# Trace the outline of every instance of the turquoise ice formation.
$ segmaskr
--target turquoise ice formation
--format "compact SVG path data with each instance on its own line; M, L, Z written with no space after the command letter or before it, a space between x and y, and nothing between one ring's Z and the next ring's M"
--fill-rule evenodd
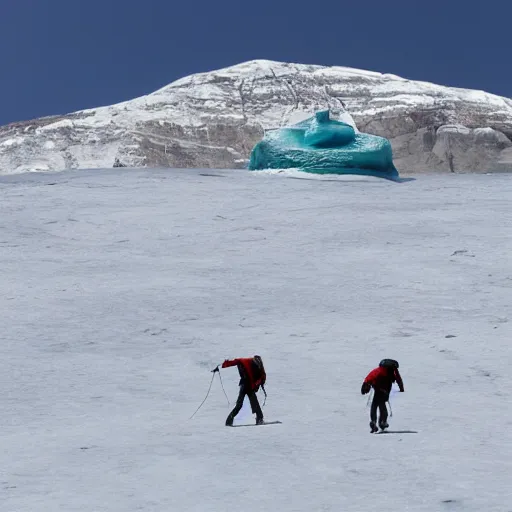
M298 169L306 172L320 174L351 174L375 176L390 179L398 179L399 175L393 163L391 146L388 140L382 137L361 133L356 133L353 127L348 124L330 119L328 110L317 112L314 116L289 127L267 131L262 141L256 144L252 151L249 166L249 170L280 169Z

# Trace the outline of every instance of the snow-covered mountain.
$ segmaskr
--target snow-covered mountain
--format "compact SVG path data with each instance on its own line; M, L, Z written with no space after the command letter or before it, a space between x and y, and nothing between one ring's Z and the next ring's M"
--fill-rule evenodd
M386 137L391 140L396 165L401 173L442 170L449 171L483 171L512 170L512 100L480 91L452 88L402 78L397 76L348 68L293 64L258 60L215 71L185 77L151 94L119 104L6 125L0 128L0 173L13 173L31 170L59 170L70 168L111 167L115 165L140 166L234 168L244 167L254 144L261 139L265 129L283 126L318 109L329 107L335 116L344 112L343 103L361 131Z

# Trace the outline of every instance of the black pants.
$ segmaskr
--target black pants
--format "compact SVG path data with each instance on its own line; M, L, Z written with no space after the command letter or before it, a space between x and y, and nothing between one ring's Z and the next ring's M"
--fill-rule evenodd
M253 414L256 414L256 420L259 421L263 420L263 414L255 392L249 389L244 385L240 385L240 390L238 398L235 406L231 412L228 416L226 420L226 425L231 425L235 417L240 411L242 408L244 400L246 395L248 396Z
M377 410L379 410L379 423L383 424L387 422L388 414L386 403L389 399L389 394L382 391L375 390L372 402L370 412L370 418L372 422L377 423Z

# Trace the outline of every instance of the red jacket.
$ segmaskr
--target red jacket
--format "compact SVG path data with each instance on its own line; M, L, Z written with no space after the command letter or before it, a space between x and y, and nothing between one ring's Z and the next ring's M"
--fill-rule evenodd
M241 377L241 385L243 383L247 384L252 391L257 391L260 385L264 385L266 380L266 374L263 368L260 370L252 358L238 358L231 360L225 360L222 365L222 369L233 366L237 366Z
M370 384L376 391L382 391L388 394L390 393L393 383L396 381L402 393L404 390L403 382L398 369L391 370L384 367L377 367L368 374L363 383Z

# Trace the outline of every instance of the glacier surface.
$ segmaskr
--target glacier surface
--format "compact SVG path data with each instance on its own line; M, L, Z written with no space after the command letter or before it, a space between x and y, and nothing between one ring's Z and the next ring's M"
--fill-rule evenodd
M0 176L0 233L0 511L5 512L222 512L231 508L239 512L439 511L502 512L510 510L510 477L512 473L511 386L511 254L512 192L510 176L461 175L427 176L403 184L365 176L334 176L272 171L220 170L106 169L101 170ZM200 413L188 420L206 394L213 367L225 358L259 353L268 372L266 418L284 421L276 427L228 429L223 424L229 409L217 379ZM393 402L392 431L415 430L418 434L369 435L367 401L359 392L362 379L384 356L399 359L406 391ZM222 374L228 398L236 399L239 376L235 368Z

